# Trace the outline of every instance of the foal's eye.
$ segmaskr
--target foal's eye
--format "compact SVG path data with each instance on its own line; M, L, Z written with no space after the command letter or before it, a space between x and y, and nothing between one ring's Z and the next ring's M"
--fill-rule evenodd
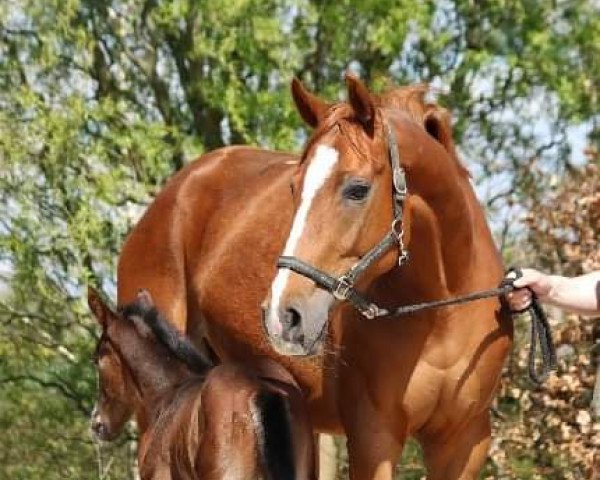
M347 200L356 201L361 201L365 199L369 193L370 189L370 185L364 181L353 181L344 187L342 193L343 198Z

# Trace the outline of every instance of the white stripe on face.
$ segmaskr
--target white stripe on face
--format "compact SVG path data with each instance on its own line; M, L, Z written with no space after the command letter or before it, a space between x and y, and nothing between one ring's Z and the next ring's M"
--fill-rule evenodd
M305 176L300 205L296 213L288 239L283 252L283 256L293 256L303 232L312 202L318 192L330 176L339 156L338 151L331 147L324 145L318 145L315 154L309 165ZM280 269L277 274L272 284L270 313L271 327L280 330L281 328L279 322L276 322L281 296L285 289L290 273L290 269Z

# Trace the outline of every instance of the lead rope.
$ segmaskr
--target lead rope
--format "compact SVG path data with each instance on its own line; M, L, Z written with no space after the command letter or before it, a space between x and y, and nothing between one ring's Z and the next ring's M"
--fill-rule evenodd
M594 388L592 398L591 404L592 416L596 421L600 421L600 342L597 342L592 348L592 360L595 360L596 364L596 376Z
M539 385L547 379L549 372L556 369L557 365L557 360L555 347L552 338L549 322L536 294L529 288L532 298L530 306L524 310L529 312L531 322L530 347L528 358L528 367L529 375L533 382ZM517 268L510 268L507 274L514 273L515 278L506 278L502 283L510 286L511 290L515 290L514 281L522 276L521 270ZM535 364L536 352L536 342L540 345L541 363L540 370L538 371ZM514 313L522 313L520 312L511 312Z
M518 268L510 268L506 274L514 273L516 277L504 279L498 288L480 291L453 298L402 306L391 309L383 308L371 301L355 289L353 284L348 282L346 277L336 278L318 270L303 262L291 257L282 257L278 261L278 268L287 268L312 280L317 286L332 293L339 300L348 300L366 319L390 318L413 314L425 310L447 306L463 304L482 299L503 296L515 290L514 281L523 275ZM510 311L513 314L528 312L531 320L531 339L528 357L528 369L531 380L537 384L541 384L547 377L549 372L556 369L556 355L548 321L536 295L532 292L532 301L529 307L522 311ZM538 342L540 346L541 367L539 374L535 364Z
M545 313L534 294L529 312L532 324L531 343L529 359L529 374L533 381L539 384L543 383L546 379L550 371L556 369L557 363L556 353L551 334L550 326ZM538 339L541 349L541 356L542 360L541 371L539 375L535 367L535 354L534 350L535 342L535 333L538 333Z
M555 370L557 365L556 351L553 343L548 319L535 294L532 290L532 300L530 306L521 311L511 311L511 315L528 311L531 322L531 338L528 359L528 372L532 381L538 385L544 382L548 376L549 372ZM416 313L423 310L453 305L462 304L481 299L503 296L515 290L514 281L522 276L520 269L510 268L506 274L515 273L515 278L505 278L498 288L477 292L453 298L398 307L393 310L384 313L377 318L394 317ZM536 370L536 361L537 345L539 343L541 363L540 370Z

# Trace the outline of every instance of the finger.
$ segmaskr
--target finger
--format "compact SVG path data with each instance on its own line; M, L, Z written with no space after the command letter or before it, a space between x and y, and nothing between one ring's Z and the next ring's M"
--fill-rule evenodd
M531 301L529 300L527 301L525 301L521 302L518 308L520 309L518 310L523 310L527 308L531 305Z
M524 310L530 307L531 303L531 302L527 300L525 301L518 301L510 302L509 305L511 310L517 312L523 311Z
M531 282L531 280L527 278L523 277L516 279L513 283L513 285L517 288L522 288L528 286Z
M527 289L521 289L523 290L518 290L514 292L513 293L513 297L516 302L529 301L531 298L531 294L529 290Z
M540 274L537 270L526 268L522 270L522 276L514 281L513 284L515 287L520 288L533 285L538 282L540 278Z

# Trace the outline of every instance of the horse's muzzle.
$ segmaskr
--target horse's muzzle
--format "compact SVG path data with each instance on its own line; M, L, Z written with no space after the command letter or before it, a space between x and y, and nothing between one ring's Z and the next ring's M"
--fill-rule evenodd
M90 422L90 433L94 441L111 441L113 438L109 428L102 420L95 407L91 415Z
M281 308L276 312L272 311L270 305L267 304L262 306L262 322L265 333L271 345L276 352L282 355L291 356L307 356L317 354L315 342L308 342L303 328L303 318L301 309L297 307Z

